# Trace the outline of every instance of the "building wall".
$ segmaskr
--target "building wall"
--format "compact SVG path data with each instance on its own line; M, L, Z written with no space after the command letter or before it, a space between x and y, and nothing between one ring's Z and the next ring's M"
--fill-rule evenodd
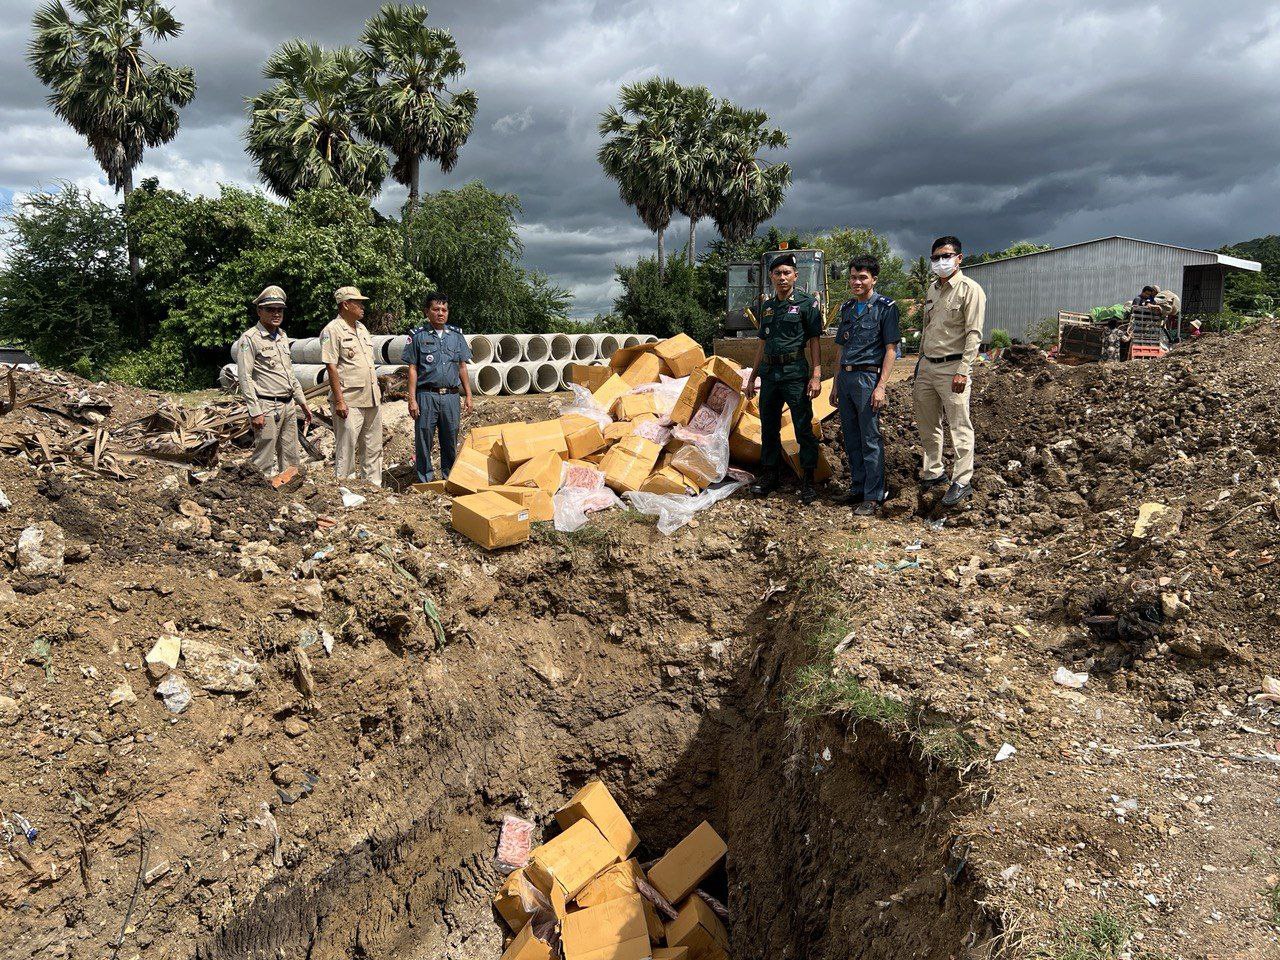
M1216 258L1196 252L1116 238L1067 248L964 268L966 274L979 283L988 295L984 336L999 328L1008 332L1012 337L1025 339L1043 318L1056 318L1059 311L1086 312L1092 308L1126 302L1136 296L1144 285L1151 284L1174 290L1182 297L1185 266L1216 263Z

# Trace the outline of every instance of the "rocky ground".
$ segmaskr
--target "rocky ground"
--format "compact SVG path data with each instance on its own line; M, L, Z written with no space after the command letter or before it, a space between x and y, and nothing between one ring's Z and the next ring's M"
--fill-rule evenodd
M339 906L295 930L277 917L278 956L497 956L497 932L472 922L493 870L480 855L501 812L549 810L564 779L589 772L614 779L660 833L671 816L672 756L689 756L689 719L764 739L752 757L778 753L778 807L792 789L849 821L854 838L724 809L731 839L776 855L740 854L729 905L756 926L734 925L736 956L979 956L1244 958L1280 955L1280 709L1262 681L1280 675L1280 601L1274 563L1280 531L1280 446L1276 432L1280 328L1266 322L1232 338L1204 338L1158 361L1066 368L1029 359L980 369L973 401L980 467L969 509L954 515L914 493L909 384L895 386L886 425L894 494L887 517L861 522L827 501L803 511L788 496L724 502L669 539L636 516L614 512L571 537L540 528L529 546L489 555L450 531L444 500L361 488L365 503L349 509L321 468L277 491L239 465L244 452L224 445L214 469L128 458L124 481L76 464L49 470L0 454L0 536L7 561L0 573L0 765L9 833L0 878L5 956L248 956L249 919L311 886L318 890L367 846L373 875L387 866L376 839L416 829L424 810L457 809L429 832L443 844L414 862L421 897L388 895L378 910L351 892L376 885L343 875L356 937L339 932ZM792 855L815 871L817 916L761 908L764 878ZM0 417L0 443L37 430L53 441L84 429L84 410L52 401ZM103 429L145 415L162 397L67 379L70 394L89 389L112 404ZM481 400L476 423L551 416L554 399ZM692 764L683 804L714 803L715 760ZM403 418L389 416L389 459L404 464L411 443ZM1145 536L1133 536L1142 503L1168 507ZM894 831L903 831L878 860L856 840ZM825 858L786 846L802 835L831 845ZM862 862L863 875L845 891L831 877ZM872 763L881 736L903 752ZM738 759L719 778L746 782ZM715 756L736 755L717 737Z

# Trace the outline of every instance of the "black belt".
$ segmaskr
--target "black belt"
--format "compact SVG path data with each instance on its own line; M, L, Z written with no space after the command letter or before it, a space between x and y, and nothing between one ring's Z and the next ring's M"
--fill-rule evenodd
M459 387L450 387L418 386L418 392L431 393L442 395L451 394L455 394L459 392Z
M293 401L293 395L276 396L257 394L257 399L283 403Z
M772 365L782 365L799 360L804 358L804 350L798 350L790 353L780 354L766 354L762 359L762 364L767 366Z
M844 372L871 372L878 373L881 368L877 365L856 365L844 364L840 369Z
M928 362L937 364L946 363L962 360L964 355L961 353L956 353L940 358L924 357Z

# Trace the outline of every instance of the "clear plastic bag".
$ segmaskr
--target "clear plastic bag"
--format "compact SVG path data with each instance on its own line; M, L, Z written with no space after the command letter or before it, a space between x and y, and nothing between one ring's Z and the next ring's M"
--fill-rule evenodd
M613 491L606 486L604 472L586 467L563 464L561 486L553 499L554 510L553 521L555 529L562 532L572 532L578 530L588 522L588 514L602 510L623 506L622 502Z
M573 395L574 401L560 406L560 416L579 415L596 421L602 430L614 421L607 411L597 404L591 392L580 384L570 383L569 388Z
M730 391L731 396L723 399L724 409L718 413L706 404L698 408L689 426L679 426L674 429L674 436L689 445L676 452L671 465L685 473L697 477L701 486L707 488L724 479L728 472L730 461L730 436L735 413L742 400L741 395Z
M664 535L670 535L688 523L697 513L707 509L741 489L749 481L736 477L729 477L710 486L697 495L673 495L636 492L630 492L625 495L630 505L640 513L658 517L657 530Z
M667 419L674 408L682 392L687 379L673 380L669 378L663 378L661 382L641 385L628 392L632 394L651 393L655 398L658 416Z

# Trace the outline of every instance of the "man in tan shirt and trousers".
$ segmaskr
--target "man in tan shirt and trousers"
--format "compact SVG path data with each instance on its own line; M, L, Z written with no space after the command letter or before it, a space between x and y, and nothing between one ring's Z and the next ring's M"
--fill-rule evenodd
M367 300L356 287L343 287L334 292L339 314L321 332L321 360L327 367L335 436L335 470L339 480L358 477L381 486L382 458L381 395L376 375L372 337L362 321Z
M308 425L312 419L302 388L294 373L290 355L290 341L281 328L286 302L284 291L275 285L265 288L254 301L259 322L243 333L234 347L240 391L247 403L254 434L253 466L265 475L271 476L299 465L299 445L296 413L300 409Z
M955 454L952 482L942 500L943 506L952 507L972 495L971 481L974 468L974 433L970 417L971 374L983 333L986 296L981 287L959 270L963 257L960 239L946 235L935 240L931 249L931 268L937 279L929 287L924 307L920 353L914 384L914 407L923 446L923 463L919 481L926 490L946 482L943 454L943 415L949 427Z

